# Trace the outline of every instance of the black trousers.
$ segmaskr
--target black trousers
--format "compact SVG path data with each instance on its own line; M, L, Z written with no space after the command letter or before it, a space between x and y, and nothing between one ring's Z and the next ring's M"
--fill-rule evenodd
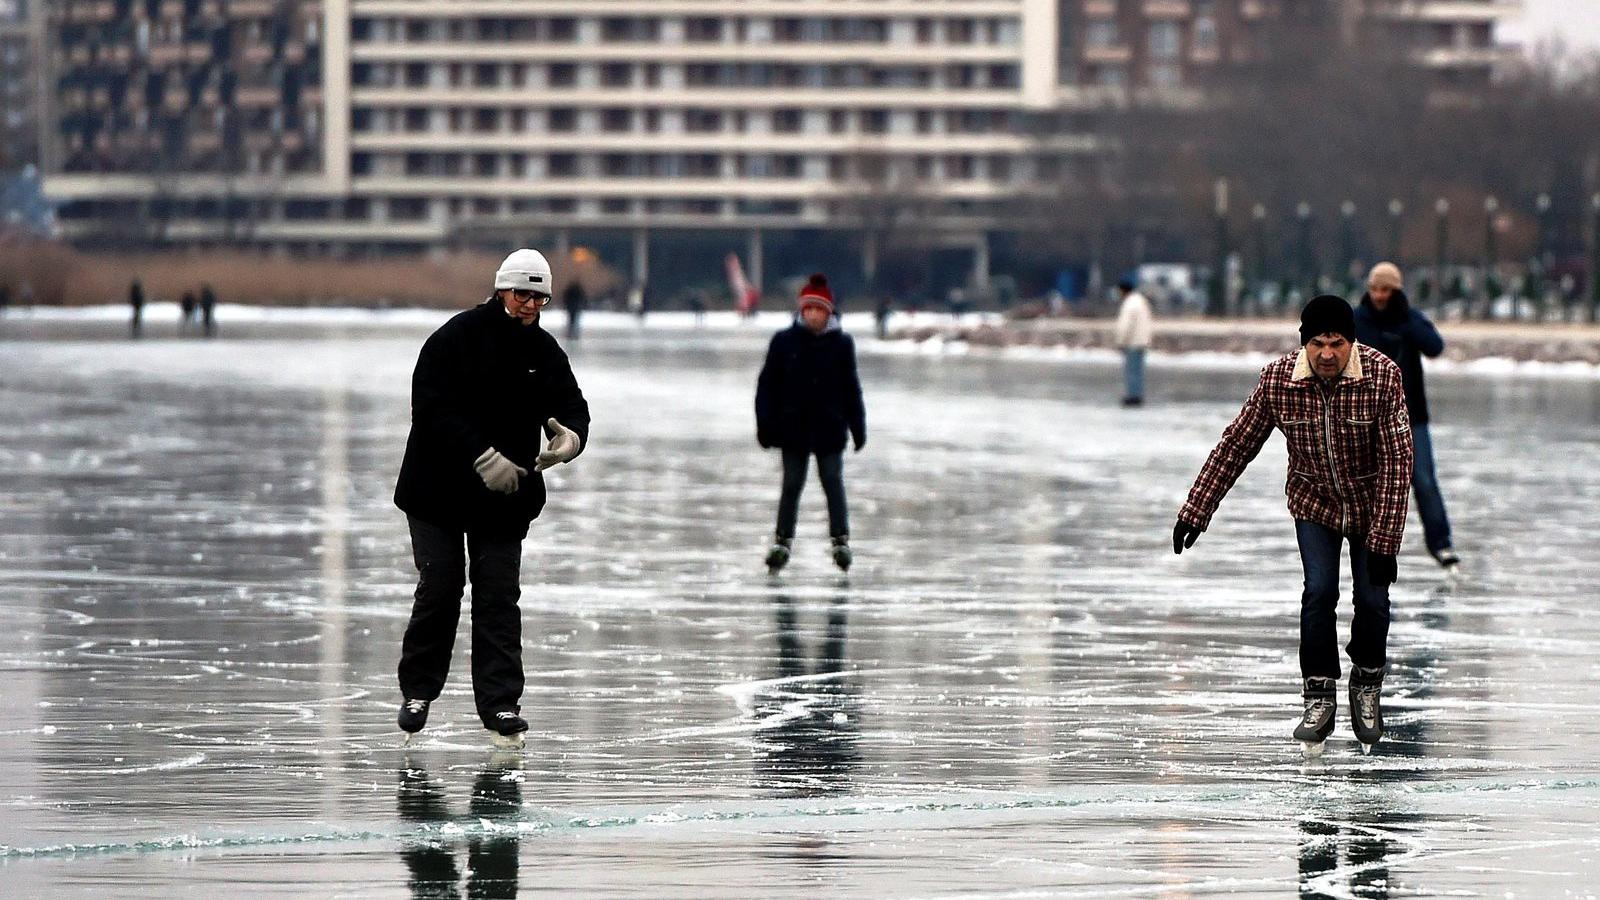
M799 499L803 489L812 453L804 449L784 448L782 452L784 471L778 514L776 533L779 538L789 539L794 536L798 514ZM849 535L847 502L842 475L843 451L829 454L816 453L818 473L827 499L831 536L836 538Z
M520 578L521 537L454 531L409 516L414 558L419 574L411 617L404 636L397 676L404 699L436 700L447 678L461 607L462 592L469 577L472 585L471 628L471 668L476 709L487 727L496 712L517 709L525 685L521 661Z

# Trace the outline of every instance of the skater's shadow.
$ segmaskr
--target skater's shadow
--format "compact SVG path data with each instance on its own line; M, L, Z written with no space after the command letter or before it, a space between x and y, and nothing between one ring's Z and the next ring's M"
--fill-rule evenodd
M421 764L409 758L399 771L396 804L401 821L421 826L423 834L410 837L400 851L407 869L413 898L459 898L464 894L470 898L515 898L519 890L519 846L517 824L521 807L521 757L493 760L475 776L465 819L451 815L442 787ZM467 835L465 884L458 864L454 842L461 839L449 833L452 824Z
M1419 816L1364 805L1360 809L1326 810L1319 816L1309 811L1300 819L1299 874L1299 896L1304 900L1330 900L1341 897L1386 898L1394 886L1390 862L1406 849L1402 833L1419 822ZM1399 894L1410 895L1410 891L1399 885Z
M773 596L776 646L776 670L769 686L754 698L756 717L770 725L755 732L756 780L762 786L783 797L816 797L847 792L858 757L860 683L846 670L847 613L848 599L843 588L830 600L825 628L819 640L803 628L792 598L782 593Z

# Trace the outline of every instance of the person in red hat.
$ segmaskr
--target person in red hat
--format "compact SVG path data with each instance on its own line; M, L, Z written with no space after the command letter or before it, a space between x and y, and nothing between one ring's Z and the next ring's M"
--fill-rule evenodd
M866 443L864 400L857 369L853 339L843 331L826 277L814 273L799 293L797 315L792 326L774 335L756 389L757 440L763 449L781 449L784 471L774 544L765 558L769 571L775 574L788 562L797 520L799 500L811 459L814 455L828 506L833 562L847 572L853 560L849 542L848 513L842 471L847 436L858 453Z

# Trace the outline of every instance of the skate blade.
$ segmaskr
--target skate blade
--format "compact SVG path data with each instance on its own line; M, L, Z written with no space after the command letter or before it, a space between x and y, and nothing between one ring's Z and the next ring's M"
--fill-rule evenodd
M1376 744L1376 742L1371 743L1357 742L1363 756L1370 756Z
M521 750L524 746L524 734L520 733L509 735L503 735L491 732L490 739L491 748L495 750Z
M1323 754L1324 746L1324 742L1301 741L1303 756L1307 758L1318 758Z
M399 745L401 749L408 749L412 747L415 736L413 733L403 733L403 737Z

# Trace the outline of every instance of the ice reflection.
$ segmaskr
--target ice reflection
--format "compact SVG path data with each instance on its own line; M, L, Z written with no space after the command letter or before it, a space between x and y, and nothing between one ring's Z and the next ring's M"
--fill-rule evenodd
M523 774L521 756L498 754L474 776L465 819L451 812L444 785L434 778L422 760L408 756L398 773L397 810L400 821L419 826L421 834L402 839L400 855L406 867L411 894L417 898L455 898L463 896L474 898L514 898L519 892L519 856ZM464 860L460 859L459 845L466 834Z
M846 586L842 585L827 604L825 620L820 631L802 624L809 610L798 609L792 597L777 591L771 599L775 627L776 661L774 676L754 699L755 716L771 724L756 732L756 782L778 797L816 797L848 793L851 786L851 775L860 758L857 747L860 731L860 684L847 668L846 650L849 600Z

